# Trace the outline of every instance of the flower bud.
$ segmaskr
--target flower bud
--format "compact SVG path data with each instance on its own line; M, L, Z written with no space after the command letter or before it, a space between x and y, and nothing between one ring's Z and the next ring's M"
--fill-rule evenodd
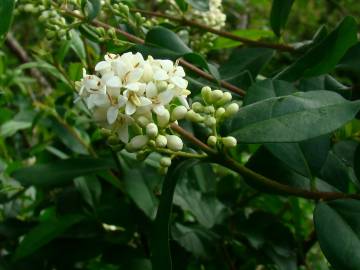
M214 117L210 116L208 117L206 117L204 121L204 124L209 127L212 127L216 125L216 119Z
M143 71L142 80L145 82L150 82L153 77L153 70L150 64L146 62L143 67Z
M216 118L221 118L226 111L223 107L221 107L217 109L215 113Z
M149 151L141 151L137 153L136 158L138 161L143 161L148 157L151 152Z
M224 92L222 97L216 104L220 106L225 104L231 101L232 100L232 96L231 93L227 92Z
M174 109L171 114L171 119L175 121L176 120L180 120L184 118L188 110L187 111L186 107L181 105L182 106L178 106L175 108Z
M227 117L235 115L239 110L239 105L236 103L232 103L226 107L226 116L229 116Z
M209 136L207 142L208 145L214 147L216 145L217 141L217 137L215 136Z
M223 92L220 90L215 90L211 92L210 99L212 103L216 103L216 102L220 101L223 96Z
M162 157L160 160L160 165L163 167L167 167L171 166L172 161L171 160L169 157Z
M178 151L182 150L183 146L183 142L182 142L181 138L175 135L168 135L166 136L167 140L167 147L172 150L174 151Z
M161 115L157 115L157 119L159 127L164 127L168 125L170 119L170 115L169 111L165 109L163 113Z
M119 139L116 135L112 135L107 138L107 143L110 145L115 145L119 143Z
M204 116L203 118L200 114L194 112L193 110L189 110L186 114L186 118L188 121L195 122L201 122L204 120Z
M206 86L202 88L201 93L202 97L205 102L209 103L210 101L211 92L212 92L210 87Z
M158 92L161 92L167 89L168 85L167 82L163 81L158 81L156 84L156 86L158 90Z
M214 113L215 111L215 110L214 106L211 105L209 106L204 107L204 112L210 114Z
M231 148L236 147L237 143L237 142L236 138L232 137L233 136L230 136L222 138L222 142L226 148Z
M152 123L149 123L146 127L146 134L151 138L155 138L158 134L158 126L157 128L156 124Z
M204 107L200 102L194 102L192 105L192 109L196 112L202 112Z
M141 116L137 118L137 120L138 124L142 127L146 127L149 123L150 122L149 119L144 116Z
M142 148L147 144L149 139L148 136L144 135L138 135L131 139L131 141L126 145L126 149L130 152L133 152L138 150Z
M166 147L167 143L167 139L166 137L162 135L158 135L155 142L157 147L162 148Z

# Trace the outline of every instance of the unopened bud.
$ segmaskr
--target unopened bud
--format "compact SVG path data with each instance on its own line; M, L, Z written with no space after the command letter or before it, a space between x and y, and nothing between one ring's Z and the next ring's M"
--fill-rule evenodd
M215 136L209 136L207 142L208 145L214 147L216 145L217 141L217 137Z
M232 100L232 96L231 93L227 92L224 92L222 97L216 104L220 106L225 104L231 101Z
M131 141L126 145L126 149L130 152L133 152L138 150L142 148L147 144L149 139L148 136L144 135L138 135L131 139Z
M194 112L193 110L189 110L186 114L186 118L188 121L195 122L201 122L204 120L204 116L203 118L200 114Z
M108 144L113 145L115 145L119 143L119 139L116 135L112 135L108 137L107 140Z
M185 118L185 116L188 110L187 109L185 106L178 106L175 108L174 109L171 114L171 119L175 121L176 120L180 120L184 118Z
M239 105L236 103L232 103L226 107L226 116L232 116L236 114L239 110Z
M204 107L204 112L210 114L214 113L215 111L215 110L214 106L211 105L209 106Z
M226 110L222 107L221 107L217 109L215 113L216 118L221 118L222 117Z
M201 93L202 97L205 102L209 103L210 101L211 92L212 92L210 87L206 86L202 88Z
M204 124L209 127L212 127L216 125L216 120L215 118L210 116L211 117L206 117L204 121Z
M202 112L204 107L200 102L194 102L192 105L192 109L196 112Z
M137 153L136 158L138 161L143 161L149 156L150 152L151 151L141 151Z
M157 115L157 118L158 124L160 127L164 127L168 125L170 118L170 114L168 110L164 110L164 111L161 115Z
M137 118L137 120L138 124L142 127L146 127L149 123L150 122L149 119L144 116L141 116Z
M182 150L183 146L183 142L182 142L181 138L175 135L168 135L166 136L167 140L167 147L172 150L174 151L178 151Z
M166 147L167 143L167 139L166 137L162 135L158 135L155 142L157 147L162 148Z
M222 138L222 142L226 148L231 148L236 147L237 143L237 142L236 138L232 137L233 136L230 136Z
M212 103L215 103L219 101L223 96L223 92L220 90L215 90L211 92L210 99Z
M158 134L158 129L157 125L153 123L149 123L146 127L146 134L151 138L155 138Z
M163 167L167 167L171 166L172 161L171 160L169 157L162 157L160 160L160 165Z

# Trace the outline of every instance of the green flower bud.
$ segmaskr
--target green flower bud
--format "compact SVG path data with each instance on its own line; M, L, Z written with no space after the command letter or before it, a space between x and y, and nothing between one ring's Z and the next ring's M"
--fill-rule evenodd
M211 92L212 92L210 87L206 86L202 88L201 93L202 97L205 102L209 103L210 101Z
M165 110L163 114L159 115L157 115L157 119L159 127L166 127L168 125L170 118L170 114L168 110Z
M178 151L182 150L183 146L183 142L182 142L181 138L175 135L168 135L166 136L167 140L167 146L170 150L177 151Z
M172 161L171 160L169 157L162 157L160 160L160 165L163 167L167 167L171 166Z
M207 142L208 145L213 147L216 146L217 141L217 137L215 136L209 136Z
M216 118L218 118L218 119L222 117L226 111L225 108L221 107L217 109L215 113Z
M134 137L130 140L130 142L126 145L126 149L130 152L134 152L141 149L141 148L145 147L148 142L149 139L148 136L144 135L138 135Z
M192 104L192 108L195 112L199 112L198 113L203 111L204 107L200 102L195 102Z
M181 105L182 106L178 106L175 108L174 109L171 114L171 119L175 121L177 120L181 120L181 119L185 118L187 111L188 111L186 107Z
M204 107L204 112L210 114L214 113L215 111L215 110L214 106L211 105L209 106Z
M232 96L231 93L227 92L225 92L224 91L223 96L216 104L219 106L221 106L231 101L232 100Z
M216 103L216 102L220 101L223 96L223 92L220 90L215 90L211 92L210 99L212 103Z
M162 135L158 135L155 142L157 147L162 148L166 147L167 143L167 139L166 137Z
M236 103L232 103L226 107L226 116L229 117L235 115L239 110L239 105Z
M236 147L237 143L237 142L236 138L232 137L233 136L230 136L222 138L222 142L226 148L231 148Z
M157 125L153 123L149 123L146 127L146 134L151 138L155 138L158 134L158 129Z
M139 116L141 117L138 117L136 121L137 121L137 122L141 127L145 127L149 124L150 120L144 116Z
M209 127L212 127L216 125L216 119L214 117L210 116L208 117L206 117L204 121L204 124Z
M193 110L189 110L186 114L186 116L185 116L188 121L194 122L198 123L203 121L204 120L204 116L203 118L200 114L194 112Z

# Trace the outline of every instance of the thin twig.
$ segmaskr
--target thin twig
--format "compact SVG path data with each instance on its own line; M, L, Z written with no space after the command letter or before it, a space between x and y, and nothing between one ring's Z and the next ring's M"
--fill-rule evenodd
M22 63L27 63L32 61L30 57L29 57L27 53L11 33L8 33L7 36L6 41L5 41L10 50L14 52L14 53ZM47 80L38 69L34 68L30 68L30 74L37 80L44 90L44 94L48 95L52 92L52 88L50 84Z
M244 96L246 92L242 89L228 82L221 80L219 81L214 77L210 74L205 72L199 68L183 59L180 59L179 63L185 67L196 73L200 76L208 80L218 83L225 88L232 92L237 94L241 96ZM115 28L115 31L129 40L129 41L140 44L144 44L145 42L144 40L118 28ZM62 10L63 14L66 15L82 20L86 19L82 16L72 11L68 10ZM115 27L113 27L105 23L101 22L97 20L92 20L91 24L98 27L102 27L105 29L111 29Z
M351 199L355 199L360 200L360 194L348 194L337 192L331 192L311 191L297 188L286 185L266 177L240 164L236 161L227 155L221 154L217 152L213 149L208 146L192 135L192 134L176 124L172 124L171 128L178 133L188 140L195 144L211 156L213 161L230 169L251 180L255 183L263 185L274 191L279 193L283 195L287 195L299 197L316 200L320 200Z
M296 50L295 48L289 45L285 44L278 44L260 41L257 41L242 37L229 32L212 28L204 24L191 20L189 20L183 17L182 18L169 15L158 12L149 11L135 8L129 9L134 12L138 12L144 15L154 17L158 17L167 19L178 22L184 25L195 27L202 30L213 33L219 36L225 37L229 39L241 42L248 45L269 48L274 49L279 51L290 52L295 52Z

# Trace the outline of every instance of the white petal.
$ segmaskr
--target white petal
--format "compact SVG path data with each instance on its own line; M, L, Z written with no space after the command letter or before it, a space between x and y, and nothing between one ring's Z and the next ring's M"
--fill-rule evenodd
M135 82L134 83L130 83L125 86L126 88L130 90L135 92L139 90L140 84Z
M174 76L170 78L170 80L173 84L182 89L186 89L188 85L188 81L182 78L177 76Z
M101 84L100 78L94 75L87 75L84 79L84 84L85 86L88 90L93 89L100 89L98 88L102 85Z
M96 71L101 73L105 71L110 70L111 66L111 64L109 62L105 61L100 61L100 62L96 64L95 68L95 72Z
M130 72L127 76L127 82L130 83L140 81L138 80L142 77L144 70L141 68L135 68L134 70L130 71Z
M162 69L159 69L155 71L154 75L154 79L157 80L161 80L159 81L166 80L169 78L169 77L166 71Z
M110 125L114 123L116 121L119 111L118 107L114 106L113 106L109 108L107 112L107 120Z
M129 141L128 125L127 124L123 124L125 125L120 126L118 130L117 129L119 139L123 142L126 143L130 142Z
M182 95L177 97L181 104L187 108L188 109L190 109L189 104L188 104L186 96Z
M154 83L152 82L151 82L147 84L146 89L146 95L148 98L152 98L156 96L157 94L157 89Z
M170 60L159 60L161 66L164 70L168 72L172 70L173 68L173 62Z
M175 70L174 75L181 77L184 77L186 75L184 70L183 67L179 66L177 66Z
M124 106L128 100L126 97L120 95L119 97L118 95L118 107L120 108Z
M131 115L135 113L136 111L136 106L134 105L130 102L128 102L127 104L126 102L125 112L127 115Z
M151 100L145 97L141 96L139 98L141 105L141 106L145 106L150 105L152 104Z
M156 105L153 107L153 111L158 115L162 115L166 114L166 110L167 111L163 105Z
M117 88L117 89L121 87L122 85L120 78L117 76L113 76L109 78L106 82L106 86L107 86L111 88Z
M104 105L109 104L109 100L107 96L108 95L100 94L94 94L92 95L94 99L93 98L93 102L96 106L100 106Z
M127 63L125 63L119 59L120 60L118 60L114 63L116 74L121 78L123 78L126 73L129 72L130 68L131 67L125 64Z
M173 91L169 90L167 90L165 91L161 93L160 93L158 97L160 102L161 102L161 104L165 105L169 103L170 103L174 96L174 95Z

